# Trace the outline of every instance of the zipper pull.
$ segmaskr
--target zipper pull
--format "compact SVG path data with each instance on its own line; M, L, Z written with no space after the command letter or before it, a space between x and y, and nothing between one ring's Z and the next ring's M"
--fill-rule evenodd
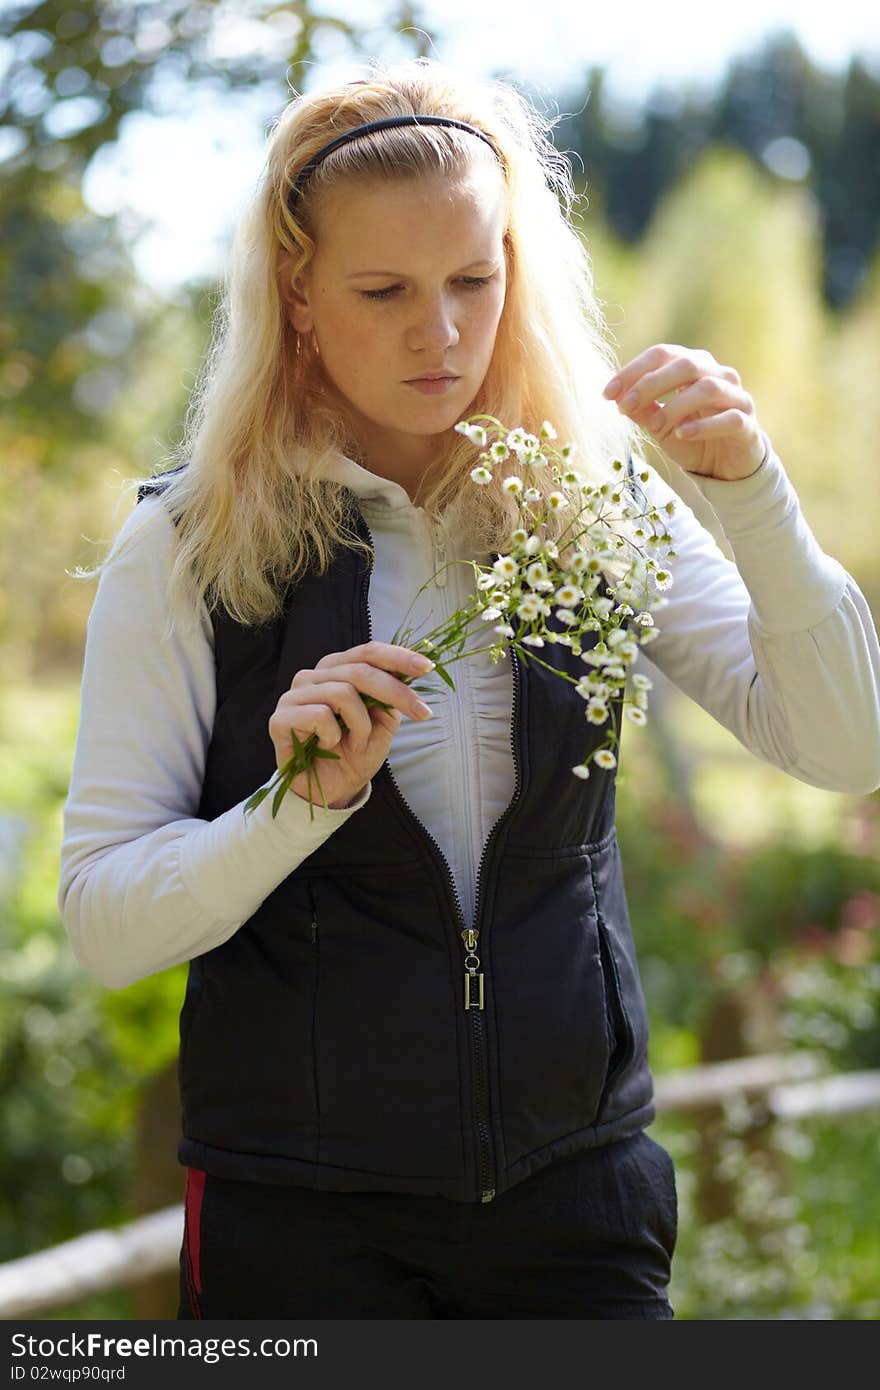
M469 929L460 932L466 948L464 986L464 1006L466 1011L474 1008L478 1010L484 1010L484 975L479 970L480 961L475 952L478 934L474 929Z
M447 587L447 571L443 568L447 563L447 551L445 534L440 523L431 522L431 532L434 555L434 565L435 575L434 580L436 588ZM436 573L439 569L443 572Z

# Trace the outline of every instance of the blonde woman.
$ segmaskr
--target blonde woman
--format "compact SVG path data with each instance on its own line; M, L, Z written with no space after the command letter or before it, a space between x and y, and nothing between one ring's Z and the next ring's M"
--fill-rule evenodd
M179 1062L186 1214L179 1317L671 1318L668 1290L677 1219L673 1163L646 1131L653 1117L647 1024L614 831L614 777L573 778L589 733L581 701L541 666L476 656L459 664L455 695L438 683L430 711L409 684L429 663L391 640L414 593L429 579L413 621L438 622L466 600L474 574L455 559L488 560L507 545L516 511L508 493L469 482L474 449L453 426L478 410L532 430L548 419L595 476L649 435L707 491L736 555L728 560L685 505L674 513L675 579L650 659L761 758L816 786L866 793L880 783L877 634L852 577L818 546L739 375L702 350L657 343L618 368L593 291L588 254L574 225L569 164L552 148L549 124L508 84L466 81L437 62L416 60L290 102L272 129L265 172L239 229L216 331L173 468L145 485L104 566L88 628L81 719L65 823L59 902L78 959L110 989L189 960ZM327 806L310 807L305 777L296 779L274 818L269 797L248 817L243 804L290 756L292 729L340 755L320 765ZM673 491L652 471L649 493L664 505Z

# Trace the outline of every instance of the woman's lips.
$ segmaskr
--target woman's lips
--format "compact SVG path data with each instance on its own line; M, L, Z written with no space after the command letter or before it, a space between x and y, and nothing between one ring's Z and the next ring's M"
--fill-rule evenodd
M448 390L460 379L454 376L435 378L423 378L410 380L405 383L423 394L434 395L442 394Z

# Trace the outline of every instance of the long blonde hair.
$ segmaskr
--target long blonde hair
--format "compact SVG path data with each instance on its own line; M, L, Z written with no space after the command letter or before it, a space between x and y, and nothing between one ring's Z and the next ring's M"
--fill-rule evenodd
M177 524L178 541L168 597L193 592L245 624L264 622L278 614L283 588L312 567L323 573L339 545L367 548L354 533L351 492L322 476L328 461L341 452L356 457L343 415L327 391L315 353L289 323L280 285L303 271L315 250L313 210L322 192L352 180L410 179L442 172L454 178L496 158L481 139L447 126L396 126L343 145L317 165L292 213L287 200L293 180L314 153L338 133L390 115L433 114L459 119L486 131L501 158L508 200L506 297L489 371L471 408L535 433L550 419L561 441L575 443L574 462L590 477L604 476L612 458L622 458L639 433L600 392L617 365L608 330L595 296L589 255L572 217L577 202L569 162L551 143L552 122L508 83L467 79L433 59L415 59L388 67L373 61L369 77L291 99L271 128L266 163L254 197L239 222L212 328L212 339L189 403L181 439L164 461L183 467L169 479L164 498ZM468 477L475 463L474 446L452 430L442 468L432 469L419 501L429 515L461 515L476 553L506 548L517 517L515 500L501 489L501 470L491 484L476 488Z

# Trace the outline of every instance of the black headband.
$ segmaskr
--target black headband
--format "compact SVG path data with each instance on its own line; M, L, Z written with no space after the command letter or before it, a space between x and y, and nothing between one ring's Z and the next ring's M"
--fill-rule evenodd
M299 172L293 182L287 196L288 209L292 210L306 180L317 165L332 151L351 140L377 130L405 125L441 125L454 127L476 135L484 141L500 159L499 153L493 142L481 129L467 123L447 116L421 115L401 115L385 118L361 125L343 133L318 150Z

